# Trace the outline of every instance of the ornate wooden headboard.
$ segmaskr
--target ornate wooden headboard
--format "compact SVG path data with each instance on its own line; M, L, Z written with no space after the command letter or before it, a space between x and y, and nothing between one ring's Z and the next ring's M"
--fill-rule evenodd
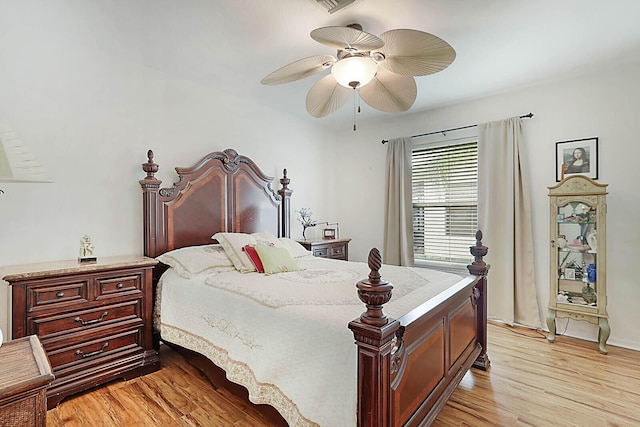
M153 160L154 154L150 149L147 154L148 160L141 166L147 175L140 182L143 192L144 216L144 255L155 257L165 252L182 247L213 243L212 236L217 232L245 232L270 231L279 237L290 237L290 196L292 192L288 187L290 181L286 175L286 168L280 182L282 186L276 193L271 187L272 177L266 176L250 158L240 155L233 148L218 152L212 152L190 167L175 167L179 179L170 188L159 188L162 182L154 177L159 167Z

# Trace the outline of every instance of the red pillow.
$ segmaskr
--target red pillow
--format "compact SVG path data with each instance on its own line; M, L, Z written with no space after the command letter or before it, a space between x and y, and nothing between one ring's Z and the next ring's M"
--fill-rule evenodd
M264 273L264 268L261 260L254 247L250 245L246 245L241 249L246 252L247 255L259 273Z

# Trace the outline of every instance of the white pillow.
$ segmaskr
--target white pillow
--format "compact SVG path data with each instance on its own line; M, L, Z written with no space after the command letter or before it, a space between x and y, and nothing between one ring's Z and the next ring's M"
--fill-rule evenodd
M288 238L280 238L279 241L282 247L286 248L290 254L293 258L297 258L311 255L313 253L307 250L306 248L296 241L292 239Z
M252 235L256 240L257 244L260 244L268 246L279 246L280 244L279 239L274 235L270 232L266 231L254 233Z
M191 278L196 275L207 274L218 271L225 271L232 270L236 267L226 254L224 249L221 245L213 244L211 245L193 246L177 249L166 253L156 257L157 260L171 267L181 276L185 278Z
M219 232L212 236L213 239L217 240L224 249L227 255L237 270L243 273L251 272L255 272L256 268L246 253L241 249L247 245L255 245L260 244L270 246L279 246L280 242L272 233L266 232L260 232L251 234L241 233L233 233Z

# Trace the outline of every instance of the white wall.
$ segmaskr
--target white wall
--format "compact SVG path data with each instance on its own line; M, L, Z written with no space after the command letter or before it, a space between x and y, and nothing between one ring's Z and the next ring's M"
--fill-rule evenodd
M115 9L109 11L105 2L16 2L0 5L0 122L12 128L36 155L55 182L46 184L0 183L0 260L0 278L2 266L74 258L78 255L80 238L85 234L91 235L98 257L142 253L142 195L138 180L145 176L139 165L146 161L147 150L153 148L163 186L171 186L176 177L173 167L190 165L207 153L232 148L256 161L266 174L279 178L285 166L292 180L292 209L312 206L317 218L326 217L327 204L332 198L326 186L315 178L324 173L329 154L326 150L326 141L331 139L325 131L239 98L225 85L213 86L153 68L146 64L147 35L161 30L143 19L147 11L141 11L138 32L127 32L120 20L136 18ZM0 327L9 338L9 296L6 283L0 284ZM165 10L173 20L186 10ZM292 237L301 237L301 228L295 223ZM179 50L180 46L161 45L156 49ZM271 187L278 189L277 179Z
M341 194L340 205L357 207L348 211L343 209L344 224L354 239L351 246L352 259L364 260L370 247L382 247L385 147L380 144L381 139L423 133L501 119L533 112L536 116L524 122L527 144L525 159L528 163L532 187L532 217L533 221L536 283L542 324L546 326L545 317L549 294L549 253L548 186L555 185L555 142L590 137L599 137L599 182L609 184L607 230L607 272L608 306L611 330L610 344L640 349L640 335L636 332L640 320L640 312L637 308L640 294L635 265L640 258L640 225L637 220L640 204L634 172L638 169L637 160L640 156L640 145L637 141L638 103L640 96L640 61L560 81L547 82L519 90L422 113L393 117L388 121L361 123L357 133L343 134L341 138L344 152L342 169L351 171L340 180L349 183ZM597 328L589 323L560 319L558 331L568 334L592 340L597 338ZM453 132L450 137L461 135Z

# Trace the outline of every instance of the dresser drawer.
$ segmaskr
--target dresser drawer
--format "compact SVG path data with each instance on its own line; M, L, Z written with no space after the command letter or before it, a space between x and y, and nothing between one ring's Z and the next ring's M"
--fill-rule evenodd
M37 286L29 287L27 291L27 312L31 312L40 310L59 309L64 307L81 303L87 303L89 300L88 294L89 290L89 283L87 279L69 282L50 283L45 286Z
M313 248L313 256L318 257L327 258L329 255L329 248L325 247L321 247L323 248Z
M38 334L44 341L48 338L62 334L67 334L84 331L122 321L141 317L140 300L136 299L122 303L100 307L58 315L35 318L29 319L29 324L28 329L30 334Z
M112 331L108 334L100 335L89 341L74 344L56 349L47 349L47 353L55 375L57 379L85 369L92 365L102 364L109 360L121 357L123 353L142 353L141 340L141 330L142 324L140 327L123 331L116 332Z
M306 249L312 252L313 256L317 257L341 260L348 260L348 245L351 239L325 239L321 240L299 240L298 243L302 245Z
M329 257L331 258L335 258L344 259L346 251L346 245L342 244L341 245L337 245L329 247Z
M118 297L124 295L139 294L142 292L141 287L141 278L139 274L132 275L111 277L102 277L96 278L97 295L95 300L101 300L101 299Z

